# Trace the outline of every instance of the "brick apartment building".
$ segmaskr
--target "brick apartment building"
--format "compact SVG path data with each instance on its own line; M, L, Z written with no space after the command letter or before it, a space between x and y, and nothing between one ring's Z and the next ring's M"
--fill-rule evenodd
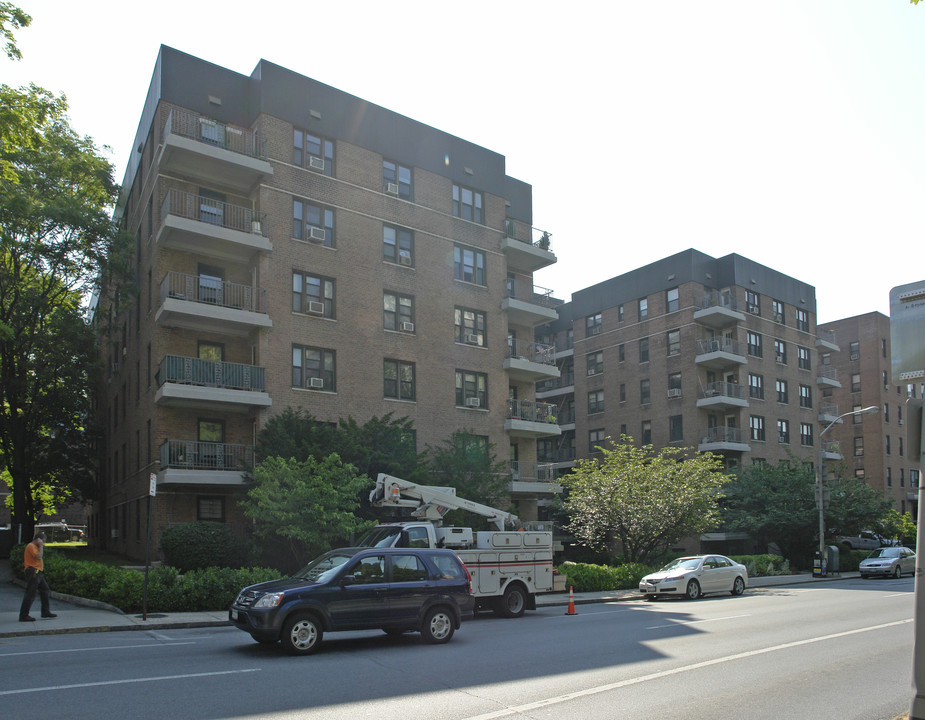
M825 353L821 359L836 370L842 379L842 387L828 390L821 399L827 413L832 416L870 406L880 406L880 414L867 416L860 415L845 418L827 432L826 439L836 441L851 473L864 479L873 487L884 492L898 512L909 512L917 519L919 475L918 458L906 453L906 399L912 397L921 397L921 389L915 385L895 386L890 384L891 364L890 319L881 313L873 312L820 325L819 333L831 333L837 339L840 350Z
M536 382L558 376L553 349L534 342L534 326L559 317L550 292L533 286L533 272L556 262L547 234L533 229L531 186L506 175L503 156L265 61L248 77L162 46L140 121L115 216L136 238L135 277L137 297L102 297L96 313L114 328L102 350L108 373L97 403L107 428L100 469L106 500L91 508L90 531L93 540L132 556L143 552L149 476L156 476L154 543L165 525L203 519L244 524L235 500L254 455L255 437L270 417L288 407L301 407L323 422L352 416L359 422L390 413L413 420L419 449L442 442L456 429L467 429L495 445L498 457L510 460L512 500L523 518L535 518L537 502L555 490L548 466L537 463L536 440L561 434L551 405L535 401Z

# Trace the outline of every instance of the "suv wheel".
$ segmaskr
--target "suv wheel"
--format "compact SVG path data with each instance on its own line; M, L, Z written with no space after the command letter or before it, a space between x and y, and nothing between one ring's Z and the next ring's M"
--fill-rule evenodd
M421 634L425 642L429 644L440 644L448 642L453 636L454 632L453 618L450 612L445 608L439 607L429 610L425 616L421 629Z
M320 645L323 634L322 628L316 619L310 615L295 615L285 621L282 632L281 641L288 654L296 655L306 655L316 652Z

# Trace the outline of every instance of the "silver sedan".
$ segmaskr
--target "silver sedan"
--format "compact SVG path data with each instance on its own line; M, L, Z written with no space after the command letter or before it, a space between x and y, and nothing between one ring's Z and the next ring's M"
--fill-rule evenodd
M678 558L669 563L657 572L644 576L640 581L639 590L649 601L658 597L679 596L694 600L707 593L728 592L734 595L740 595L744 592L748 582L748 574L745 566L721 555L701 555Z
M873 576L883 576L899 578L905 573L915 574L916 553L907 547L881 547L871 552L859 565L859 571L862 578Z

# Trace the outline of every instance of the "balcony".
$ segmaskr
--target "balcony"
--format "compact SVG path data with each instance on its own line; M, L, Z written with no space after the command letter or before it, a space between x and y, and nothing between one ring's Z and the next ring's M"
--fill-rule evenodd
M266 236L266 216L246 207L226 203L175 189L170 189L161 208L161 224L156 237L157 246L201 254L230 261L249 262L257 253L272 251L272 245Z
M537 399L541 399L569 394L574 392L574 375L573 368L567 367L565 374L562 374L557 378L545 380L537 384L536 393Z
M550 251L551 238L549 233L508 218L505 223L505 233L501 243L501 249L507 260L508 269L515 269L525 273L532 273L542 268L556 263L558 258Z
M560 373L555 360L555 347L517 339L509 339L506 357L503 362L503 369L507 370L511 379L533 382L553 378L558 378Z
M837 342L837 338L835 332L832 330L817 329L817 337L815 343L817 349L837 352L840 351L840 347Z
M746 432L739 428L722 426L708 428L697 448L702 452L747 452L751 450L747 437Z
M701 366L713 369L723 369L732 365L743 364L747 362L745 345L738 341L727 338L705 338L697 341L697 354L694 361Z
M745 316L738 308L738 300L730 293L723 293L714 291L705 295L695 302L696 309L693 315L694 320L711 327L720 328L729 326L745 320Z
M696 405L699 408L714 410L722 410L748 407L749 403L745 387L736 383L722 382L711 382L701 389Z
M245 474L254 464L254 447L250 445L180 440L167 440L160 446L160 470L157 481L159 485L171 484L212 485L242 485L245 480Z
M247 285L229 282L217 278L169 271L160 285L160 304L155 315L155 321L162 326L192 329L202 331L214 331L244 336L256 329L273 327L266 310L265 290Z
M265 390L265 368L256 366L172 355L166 355L159 366L155 378L158 388L155 395L155 402L160 405L178 407L191 407L224 411L244 411L256 407L268 407L273 403Z
M510 479L511 479L510 488L512 492L533 494L538 493L561 493L561 486L555 482L558 475L556 466L551 463L546 463L522 461L511 461L509 465Z
M816 382L818 386L828 388L841 388L842 386L838 379L838 374L836 369L829 365L818 365L816 372Z
M839 419L839 410L837 404L829 402L822 402L820 405L818 418L819 422L828 424L835 422L842 424L842 419Z
M556 436L561 435L561 429L557 423L556 408L554 404L508 398L508 410L504 428L512 437L534 438Z
M541 323L555 321L558 317L558 313L555 308L558 303L552 297L552 290L533 285L532 280L520 279L508 279L501 305L501 310L507 312L510 324L532 327Z
M207 185L228 188L247 194L264 178L273 174L273 168L267 160L266 140L250 129L223 123L199 114L175 108L170 111L164 131L163 147L158 162L161 170L200 181Z
M840 461L844 459L840 451L840 444L836 441L829 442L824 442L822 448L822 458L825 460Z

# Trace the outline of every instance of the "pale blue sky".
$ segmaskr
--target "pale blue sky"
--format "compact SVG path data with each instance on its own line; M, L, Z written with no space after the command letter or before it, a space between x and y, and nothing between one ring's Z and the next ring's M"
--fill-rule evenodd
M163 43L248 75L261 57L506 155L508 173L534 186L534 224L551 232L559 262L535 278L559 297L690 247L718 257L734 251L816 286L820 322L873 311L889 314L889 288L925 278L925 5L911 6L907 0L767 0L561 2L404 0L400 2L226 2L18 0L33 17L33 26L17 33L23 61L0 60L0 82L17 85L32 81L68 96L75 129L110 147L121 181L159 45Z

